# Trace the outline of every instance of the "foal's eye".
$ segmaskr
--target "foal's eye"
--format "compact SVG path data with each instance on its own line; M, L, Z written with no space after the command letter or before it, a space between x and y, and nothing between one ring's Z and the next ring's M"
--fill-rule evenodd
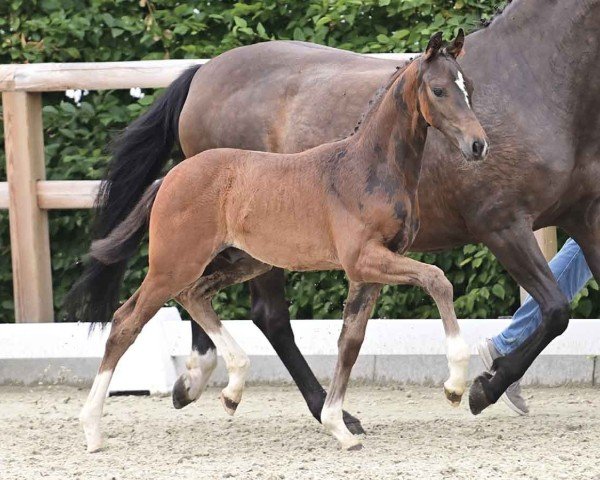
M435 96L440 97L442 97L444 93L444 91L443 89L438 87L434 87L432 90Z

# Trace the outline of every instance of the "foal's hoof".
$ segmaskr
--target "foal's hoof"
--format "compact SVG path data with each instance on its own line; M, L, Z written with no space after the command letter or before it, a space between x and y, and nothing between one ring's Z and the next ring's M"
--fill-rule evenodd
M363 447L362 443L357 443L359 444L356 444L347 448L346 450L349 451L359 451L363 449Z
M95 445L93 444L87 446L87 453L95 453L99 452L103 450L103 446L101 442L100 443Z
M175 383L173 387L172 396L172 400L174 408L180 409L188 405L194 401L189 395L189 391L185 381L185 374L182 374Z
M82 413L79 418L81 426L83 427L84 433L86 439L87 453L96 453L103 449L103 442L100 427L100 417L89 416L83 413Z
M360 420L355 417L347 412L343 410L343 420L346 426L351 433L355 435L365 434L366 433L364 429L361 424Z
M489 379L493 377L489 372L485 372L482 374L475 378L469 392L469 406L472 414L477 415L494 402L490 401L487 396L485 387L489 384Z
M457 407L461 404L462 395L450 390L444 386L444 391L446 398L453 407Z
M355 436L347 436L349 437L340 440L340 445L342 450L349 451L357 451L362 450L363 446L359 438Z
M220 399L223 406L225 410L228 414L232 416L234 415L239 404L239 402L234 401L229 398L222 392L220 396Z

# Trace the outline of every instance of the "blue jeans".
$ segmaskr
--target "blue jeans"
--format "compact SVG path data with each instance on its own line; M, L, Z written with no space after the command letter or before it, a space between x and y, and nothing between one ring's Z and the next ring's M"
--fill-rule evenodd
M549 263L550 268L557 281L559 287L570 302L592 277L592 274L587 264L581 249L573 239L569 238L563 247ZM493 344L502 356L507 355L521 344L531 335L541 322L541 312L539 304L529 295L523 304L515 313L509 326L497 336L492 338Z

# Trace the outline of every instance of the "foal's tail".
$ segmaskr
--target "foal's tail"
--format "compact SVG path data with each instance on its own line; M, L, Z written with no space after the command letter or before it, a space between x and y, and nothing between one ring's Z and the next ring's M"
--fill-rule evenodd
M187 97L192 80L200 66L194 66L186 71L171 84L146 113L130 124L112 146L113 155L106 176L101 185L96 204L96 216L93 229L93 238L97 240L106 238L122 223L135 208L147 187L159 177L178 138L178 126L180 114ZM83 273L65 299L64 308L68 319L74 321L107 323L118 306L120 289L128 258L133 255L144 234L143 221L136 232L131 231L125 242L112 252L106 252L106 258L117 259L109 264L102 263L98 258L90 258ZM123 226L122 232L128 227Z
M155 181L145 192L139 202L130 213L107 237L93 241L90 251L90 258L98 261L107 266L126 261L138 250L138 232L145 231L153 204L163 179Z

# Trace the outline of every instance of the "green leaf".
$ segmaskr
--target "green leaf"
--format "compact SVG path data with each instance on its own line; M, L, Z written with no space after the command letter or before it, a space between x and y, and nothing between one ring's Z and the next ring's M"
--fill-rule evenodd
M257 32L260 37L264 39L268 39L268 36L264 27L262 23L259 22L257 25Z
M504 299L505 297L505 290L503 286L499 284L495 284L492 288L492 293L497 297L501 299Z
M234 18L235 25L241 28L243 28L247 27L247 23L244 19L237 16L232 17Z

